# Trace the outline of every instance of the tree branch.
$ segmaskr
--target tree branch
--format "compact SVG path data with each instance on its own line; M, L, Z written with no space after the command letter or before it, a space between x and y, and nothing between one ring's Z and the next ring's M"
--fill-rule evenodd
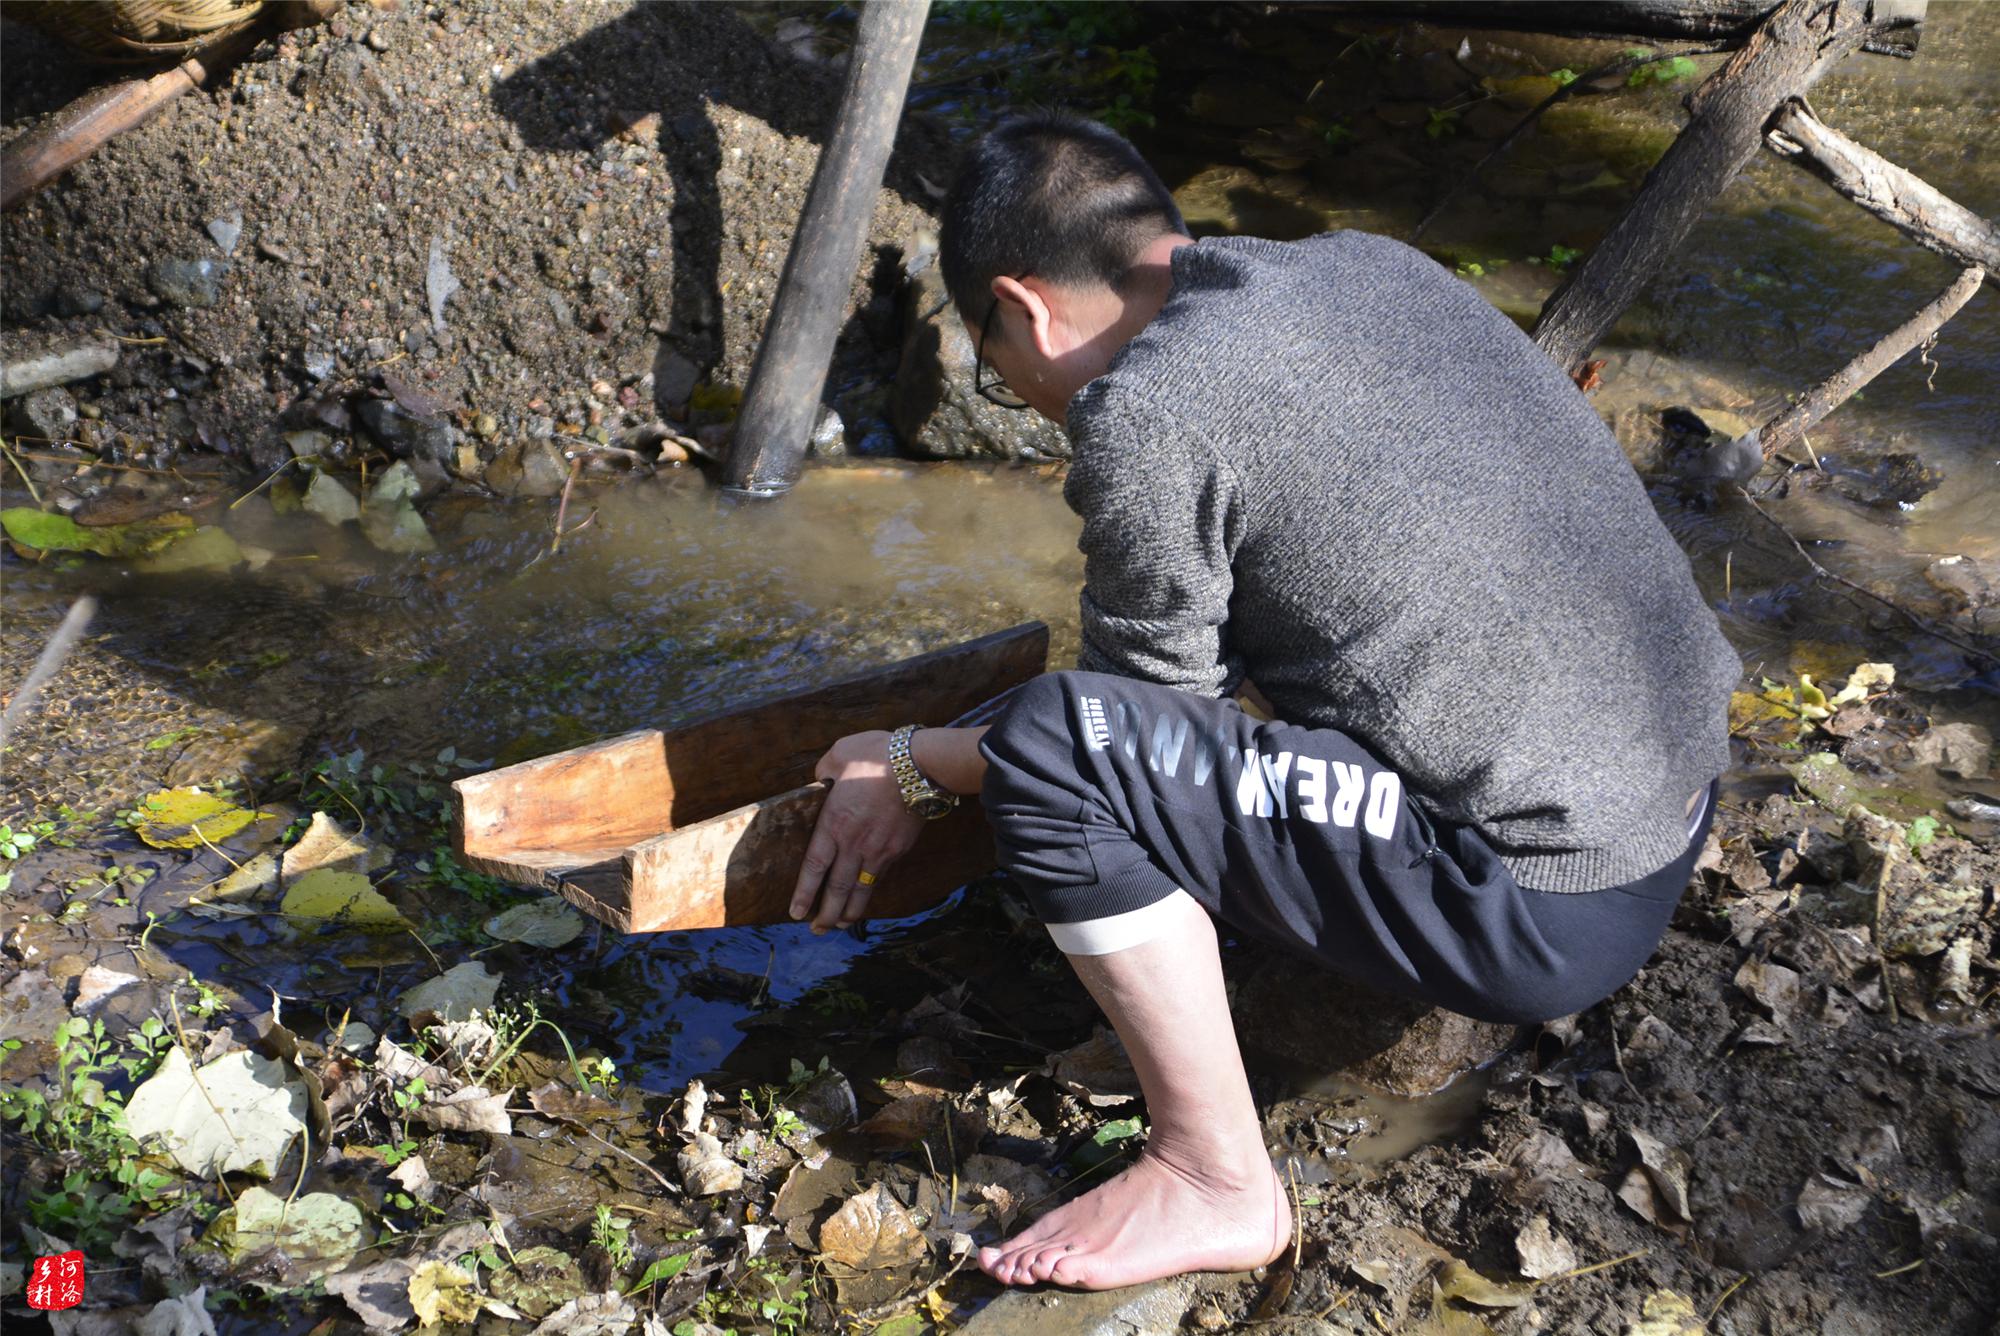
M1984 269L1975 265L1963 271L1952 285L1903 324L1804 395L1796 404L1765 424L1757 433L1761 455L1766 459L1781 450L1797 445L1820 420L1902 357L1925 342L1968 301L1988 275Z
M1827 182L1838 193L1902 231L1919 244L1966 267L1980 266L1990 275L2000 271L2000 228L1949 198L1913 174L1820 122L1805 105L1795 99L1782 106L1766 128L1765 147L1778 156L1791 160Z

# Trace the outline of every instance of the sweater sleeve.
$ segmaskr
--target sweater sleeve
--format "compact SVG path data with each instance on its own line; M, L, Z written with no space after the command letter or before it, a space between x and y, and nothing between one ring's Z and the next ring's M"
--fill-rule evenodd
M1078 433L1063 496L1084 523L1078 545L1086 558L1078 668L1145 680L1212 697L1221 695L1243 675L1228 651L1224 632L1232 589L1231 562L1242 520L1237 480L1206 442L1194 438L1124 395L1104 395Z

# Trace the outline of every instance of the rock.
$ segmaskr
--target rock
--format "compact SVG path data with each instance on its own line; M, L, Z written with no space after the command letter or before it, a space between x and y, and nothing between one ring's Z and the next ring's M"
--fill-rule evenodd
M21 969L0 991L0 1040L50 1041L57 1026L69 1019L69 1007L64 1003L62 987L51 980L44 968Z
M1933 562L1925 571L1927 581L1944 596L1947 603L1955 607L1979 610L2000 602L2000 590L1975 559L1961 555L1951 555Z
M1246 1050L1311 1068L1317 1075L1338 1073L1398 1096L1429 1094L1497 1057L1514 1039L1515 1027L1476 1021L1451 1012L1377 994L1274 949L1254 944L1226 959L1235 1013Z
M560 494L567 479L569 466L557 449L547 441L521 440L505 446L485 469L485 481L504 495L519 497L551 497Z
M206 230L226 257L232 255L240 238L243 228L243 219L240 211L233 211L227 219L220 218L209 221L206 225Z
M66 389L50 386L22 396L11 403L7 416L8 425L14 432L41 442L67 441L78 418L77 402Z
M283 438L293 457L317 459L331 455L334 445L333 438L325 432L307 429L285 433Z
M1935 766L1942 774L1967 779L1982 779L1990 775L1993 740L1991 732L1980 725L1962 722L1938 725L1914 741L1912 750L1915 760Z
M662 341L659 345L652 367L655 404L664 416L678 417L701 377L700 368L691 360Z
M435 236L431 238L426 273L426 287L433 332L441 332L445 329L444 308L447 301L460 290L461 285L450 269L443 238Z
M200 259L192 260L164 257L153 261L146 271L147 287L163 301L175 306L200 308L214 305L220 298L221 284L232 266L229 260Z
M58 290L55 300L58 316L69 317L94 315L101 312L106 302L106 297L102 292L91 289L77 288L66 286Z
M361 512L360 523L364 536L378 550L396 555L420 555L435 552L438 547L421 516L411 504L405 502L391 506L366 506Z
M316 473L306 492L302 504L305 510L336 527L348 521L359 520L360 504L346 487L325 473Z
M93 343L68 348L45 350L8 358L0 367L0 398L11 398L48 387L66 384L110 371L119 361L118 346L113 343Z
M1053 1331L1075 1336L1131 1336L1135 1333L1171 1333L1181 1330L1186 1313L1196 1300L1195 1277L1182 1276L1114 1290L1082 1292L1009 1289L978 1310L960 1330L967 1336L1042 1336Z
M1068 458L1071 449L1062 429L1030 410L1008 410L988 402L974 392L974 346L954 305L950 302L933 246L920 243L906 269L904 346L888 413L905 449L923 457Z
M366 431L397 458L422 459L447 466L455 457L455 434L450 424L442 418L422 416L412 413L394 401L370 399L362 403L356 413Z
M847 453L845 426L839 413L829 408L824 410L811 436L812 453L824 458L842 457Z

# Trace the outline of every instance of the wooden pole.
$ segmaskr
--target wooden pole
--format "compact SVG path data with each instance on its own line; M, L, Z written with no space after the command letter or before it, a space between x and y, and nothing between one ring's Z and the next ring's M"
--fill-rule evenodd
M1567 372L1578 366L1705 213L1710 203L1758 150L1771 115L1782 103L1803 93L1823 72L1860 46L1871 30L1865 5L1824 3L1819 0L1785 0L1691 99L1692 120L1650 172L1640 190L1610 231L1548 299L1533 331L1535 341Z
M1775 154L1795 162L1825 180L1836 192L1905 233L1919 244L1966 267L1983 267L1990 277L2000 270L2000 228L1941 193L1917 176L1820 122L1806 107L1794 101L1781 109L1770 124L1765 146Z
M735 428L724 480L726 490L745 495L776 496L791 488L800 473L839 328L839 321L859 265L927 14L929 0L869 0L864 6L840 107L815 172Z
M1762 427L1756 434L1763 459L1799 443L1820 420L1902 357L1926 341L1973 296L1987 276L1987 271L1977 265L1965 269L1950 287L1901 326L1891 332L1828 379L1813 387L1794 405Z

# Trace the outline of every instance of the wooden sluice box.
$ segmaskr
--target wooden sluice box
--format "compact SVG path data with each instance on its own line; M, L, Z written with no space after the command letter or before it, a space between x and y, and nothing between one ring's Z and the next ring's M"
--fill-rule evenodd
M1036 622L670 729L646 729L459 780L452 784L458 852L468 865L504 881L553 889L585 912L628 934L790 921L789 901L828 787L813 777L819 757L843 735L915 723L930 726L983 724L999 713L998 697L1046 670L1049 629ZM992 841L979 802L968 798L945 817L927 823L916 845L884 874L870 901L870 917L895 917L928 908L995 866Z

